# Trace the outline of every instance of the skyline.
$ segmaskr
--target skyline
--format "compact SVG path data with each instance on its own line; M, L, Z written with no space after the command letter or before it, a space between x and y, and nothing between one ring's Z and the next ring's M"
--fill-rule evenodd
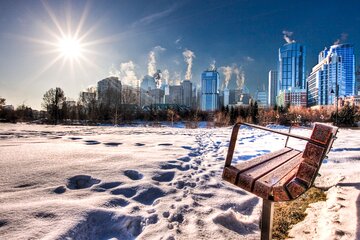
M336 1L294 2L287 6L285 1L278 1L270 3L266 1L228 1L219 3L215 1L157 1L150 5L145 1L126 2L111 1L28 1L2 1L0 12L0 74L0 96L5 98L8 104L18 105L23 103L39 110L43 95L49 89L58 86L64 90L67 97L76 100L80 91L102 79L108 77L110 72L122 71L130 79L141 79L149 70L149 54L155 56L155 69L168 70L170 80L177 78L184 80L189 71L184 52L192 52L196 58L192 58L191 81L196 85L200 84L201 73L215 61L220 73L221 82L225 78L220 68L235 65L242 68L245 73L245 84L253 93L258 86L267 85L269 70L277 70L278 49L286 43L285 39L290 37L306 47L306 77L311 72L311 68L317 64L317 57L320 51L338 41L354 44L356 63L359 57L359 50L356 45L360 40L360 34L356 28L360 22L360 17L356 13L360 3L355 2L347 4ZM64 48L59 52L59 42L62 30L67 38L78 34L78 38L83 37L79 43L82 47L82 57L74 58L64 55ZM230 86L236 85L234 76L230 81ZM321 10L326 5L326 11Z

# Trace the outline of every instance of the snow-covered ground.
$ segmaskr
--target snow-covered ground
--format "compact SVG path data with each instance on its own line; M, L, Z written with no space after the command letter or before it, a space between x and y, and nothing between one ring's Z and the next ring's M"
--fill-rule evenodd
M220 239L258 239L260 234L258 226L262 200L221 180L221 175L230 135L232 128L196 129L137 127L100 127L48 126L20 124L0 124L0 239ZM360 131L356 130L341 129L326 163L322 165L316 184L322 187L330 187L327 202L313 204L305 221L295 226L291 233L297 239L360 239ZM283 147L284 137L246 128L240 132L234 161L242 161ZM311 133L309 129L294 129L295 133L307 136ZM290 146L300 148L304 145L296 141L290 142Z

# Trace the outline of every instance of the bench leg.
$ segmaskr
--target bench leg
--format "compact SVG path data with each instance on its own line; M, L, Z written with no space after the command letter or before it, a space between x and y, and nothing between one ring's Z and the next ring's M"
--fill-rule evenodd
M271 201L263 199L262 213L261 220L261 240L271 240L272 238L272 233L273 219L274 203Z

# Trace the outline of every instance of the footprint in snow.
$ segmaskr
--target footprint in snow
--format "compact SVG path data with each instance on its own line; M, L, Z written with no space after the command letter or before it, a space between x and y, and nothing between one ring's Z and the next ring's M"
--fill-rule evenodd
M174 144L166 143L161 143L163 144L158 144L158 146L172 146Z
M142 174L139 172L135 170L125 170L124 173L124 175L133 180L139 180L143 178L143 174Z
M158 172L152 177L152 181L153 180L160 182L168 182L172 181L175 175L175 172L173 171L169 171L167 172Z
M124 207L128 205L130 203L126 200L121 198L113 198L109 200L102 205L102 206L111 208L116 207Z
M88 175L76 175L76 176L69 178L66 187L72 190L74 190L88 188L92 186L101 182L101 180L94 178Z
M130 198L134 196L137 192L138 187L127 187L125 188L118 188L111 191L110 193L114 195L122 195L128 198Z
M110 147L116 147L122 144L123 143L115 142L107 142L109 143L104 143L105 146Z
M86 145L95 145L100 144L100 142L95 140L86 140L84 141Z
M99 192L105 192L106 190L114 188L119 186L123 183L121 182L108 182L95 186L92 190L92 191Z
M70 140L79 140L83 138L80 137L69 137Z

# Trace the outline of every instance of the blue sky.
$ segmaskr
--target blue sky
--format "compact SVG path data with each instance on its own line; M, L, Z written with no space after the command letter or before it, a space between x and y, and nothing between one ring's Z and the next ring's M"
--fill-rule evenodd
M174 80L178 78L184 79L188 64L184 61L183 52L188 49L194 53L192 68L192 80L195 84L199 83L201 72L215 60L218 68L225 66L240 66L245 74L245 84L253 93L258 87L267 86L268 70L277 68L278 48L286 43L283 37L283 31L292 32L291 38L307 47L307 73L317 62L317 55L324 47L332 45L337 39L354 44L357 59L359 54L358 44L360 40L360 16L358 12L360 5L359 1L261 1L251 0L236 1L176 0L159 1L135 0L69 1L1 0L0 5L0 96L6 98L8 104L18 105L24 103L40 110L43 93L52 87L59 86L63 88L67 97L77 100L80 91L109 75L109 71L119 72L123 63L123 74L138 79L148 73L149 51L155 51L156 68L169 71L169 79ZM66 59L60 56L56 46L62 30L66 36L74 36L76 29L83 45L83 59ZM235 77L231 78L229 86L235 86ZM131 73L125 69L131 62Z

